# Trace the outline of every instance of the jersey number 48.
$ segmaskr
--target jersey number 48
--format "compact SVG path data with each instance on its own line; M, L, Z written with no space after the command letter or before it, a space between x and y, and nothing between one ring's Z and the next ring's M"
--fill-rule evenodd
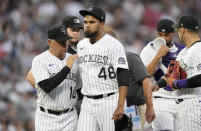
M107 71L108 69L108 76L106 73L106 68L104 67L102 67L99 73L98 78L104 78L106 80L109 75L110 80L111 79L114 79L116 76L116 74L113 67L108 67Z

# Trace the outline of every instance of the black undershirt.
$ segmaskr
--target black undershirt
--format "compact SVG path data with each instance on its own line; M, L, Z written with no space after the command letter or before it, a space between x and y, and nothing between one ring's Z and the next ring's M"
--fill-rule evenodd
M194 88L201 87L201 74L199 75L197 75L187 79L188 88Z
M54 76L48 79L46 79L42 81L41 81L38 83L40 87L41 88L47 93L51 92L54 88L55 88L66 78L70 71L70 68L66 66Z
M117 79L119 88L121 86L128 86L129 84L129 82L128 73L129 75L128 70L129 69L119 68L117 70Z

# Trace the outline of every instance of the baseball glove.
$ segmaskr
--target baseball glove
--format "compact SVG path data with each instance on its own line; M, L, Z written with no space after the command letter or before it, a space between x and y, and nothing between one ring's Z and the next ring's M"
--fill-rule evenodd
M185 70L181 67L180 68L180 79L186 79L187 78L187 74Z
M115 131L132 131L133 123L132 124L132 119L130 118L125 114L123 114L123 116L120 120L114 121L115 125Z
M181 75L180 71L181 69L179 65L179 62L175 60L171 60L171 61L168 67L167 72L165 76L168 78L169 85L170 86L165 88L165 89L171 91L175 90L177 88L173 87L173 81L180 79L180 75ZM166 89L166 88L170 88L171 89ZM182 74L184 75L186 74ZM184 77L186 76L182 76Z

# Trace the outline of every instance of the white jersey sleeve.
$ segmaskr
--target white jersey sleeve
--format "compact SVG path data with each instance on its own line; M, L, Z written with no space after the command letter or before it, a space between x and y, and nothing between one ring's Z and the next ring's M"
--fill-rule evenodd
M144 47L140 54L140 56L146 68L147 65L148 66L156 55L157 53L153 46L152 42L151 42L149 43L148 44L148 45ZM159 63L156 68L157 71L159 67L159 65L158 67ZM161 60L158 62L161 63Z
M50 77L50 73L49 75L47 67L45 64L41 59L38 59L40 58L36 56L33 60L32 65L32 70L33 76L36 76L34 78L37 85L40 81L50 78L48 77Z
M110 52L109 56L110 56L109 58L111 59L111 63L114 65L112 65L115 69L120 68L128 69L128 63L126 57L125 50L123 46L118 40L114 40L114 43L113 41L110 49L109 50L109 54Z

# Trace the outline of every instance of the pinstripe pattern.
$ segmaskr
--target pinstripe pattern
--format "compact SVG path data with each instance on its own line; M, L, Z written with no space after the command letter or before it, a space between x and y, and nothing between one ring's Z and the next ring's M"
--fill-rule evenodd
M197 87L199 88L187 89L182 89L177 91L176 96L176 97L185 99L178 107L179 112L178 113L178 118L176 122L176 130L181 131L200 131L201 129L201 101L200 103L201 95L201 87ZM187 78L189 78L196 75L201 74L201 70L199 66L201 63L201 42L196 42L196 43L192 45L192 46L181 51L177 59L179 62L181 67L185 70L187 74Z
M86 38L79 42L77 48L79 59L79 68L82 79L82 88L81 92L85 95L90 95L94 96L95 95L106 94L114 92L118 92L118 85L116 76L116 72L118 67L128 69L128 66L126 58L125 51L122 45L119 41L112 37L106 34L100 40L93 44L91 44L87 38ZM81 106L81 110L79 118L78 127L78 131L95 131L99 130L104 131L114 131L114 122L112 119L113 114L117 106L118 100L118 93L101 99L95 99L84 98ZM102 77L104 73L105 77Z
M176 126L176 131L201 131L201 103L198 98L194 98L190 99L186 99L178 105L177 109L178 111L176 115L177 115L177 118L175 122Z
M77 95L75 91L75 96L70 98L71 95L72 97L72 92L76 89L74 88L79 88L78 85L82 85L78 82L82 82L79 79L78 72L77 63L74 63L74 65L71 71L63 82L61 83L54 89L49 93L45 93L37 84L36 87L38 99L37 100L37 107L41 106L45 108L46 109L59 110L63 110L69 108L74 108L75 104L77 100ZM65 59L61 60L52 55L49 51L46 51L41 54L37 56L33 59L32 68L32 72L36 83L49 78L53 76L57 73L66 65L66 62L67 58L72 54L66 53ZM72 131L73 128L76 127L77 119L77 114L75 109L73 112L63 114L58 116L47 113L42 112L38 110L36 112L36 129L39 131L56 131L65 130Z
M111 119L115 109L116 109L118 100L118 93L108 97L96 100L84 97L81 107L81 112L79 117L78 126L78 131L114 131L114 121Z
M35 122L35 130L38 131L76 131L77 127L78 117L75 109L72 111L58 116L56 115L50 114L40 111L40 110L38 107L36 111Z
M156 114L156 119L152 122L152 126L154 130L167 130L174 131L175 125L175 119L176 109L177 105L175 101L175 98L177 98L176 93L176 91L167 91L162 88L157 91L158 92L153 92L153 96L158 96L163 98L153 98L154 109ZM142 59L142 60L146 67L149 63L150 63L157 53L155 49L152 47L155 45L151 44L154 42L150 42L142 51L140 55L140 56ZM171 47L169 52L173 55L171 59L174 60L175 60L179 51L180 51L178 45L175 44L175 43L171 43L174 45ZM160 69L162 70L165 75L167 69L166 69L164 71L163 66L166 68L169 66L167 65L163 65L162 61L162 59L161 58L157 66L156 71ZM155 84L155 80L153 76L151 79L153 84L154 82Z
M78 43L78 49L77 47L79 59L79 70L80 70L83 83L82 88L82 93L85 95L96 95L105 94L118 91L118 87L117 80L116 78L112 79L109 78L108 68L113 66L115 74L117 70L117 67L125 68L127 69L128 67L124 49L122 45L119 41L112 37L106 34L103 38L96 43L95 44L91 44L87 38L86 38ZM106 72L107 77L106 80L103 78L98 78L98 76L100 72L102 67L104 67ZM118 58L122 56L125 60L125 64L119 64L118 62Z
M154 130L167 130L174 131L175 124L175 120L174 122L177 106L177 105L174 99L157 98L155 98L154 100L153 98L153 103L156 114L156 119L152 122L152 126ZM163 104L164 103L166 104Z
M177 59L179 62L181 67L185 70L187 74L187 78L189 78L196 75L201 74L201 69L199 68L198 67L199 64L201 64L201 42L197 42L189 48L186 48L181 51ZM201 97L201 87L197 88L191 89L182 89L177 91L176 96L176 97L181 98L190 98L197 97L197 96Z

